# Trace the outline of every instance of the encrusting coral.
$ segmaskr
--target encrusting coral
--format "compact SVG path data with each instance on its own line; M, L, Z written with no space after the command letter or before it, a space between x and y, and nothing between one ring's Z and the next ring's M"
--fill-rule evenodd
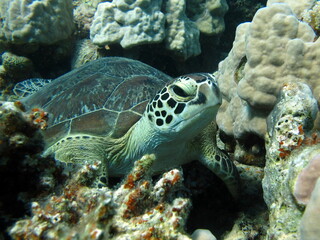
M15 151L20 148L24 148L29 146L29 148L34 148L36 147L41 149L42 143L42 138L37 129L41 128L45 128L46 124L46 116L47 114L39 109L35 109L31 113L24 112L24 108L20 101L15 102L0 102L0 148L1 160L4 161L8 155L10 155L12 151Z
M309 9L305 11L302 13L302 17L303 21L307 22L315 31L318 34L316 35L320 35L320 3L318 0L313 7L312 9Z
M320 154L319 141L313 140L311 131L313 126L313 122L318 111L317 101L313 96L310 88L305 83L287 83L282 89L277 104L268 117L268 134L266 137L266 151L267 149L265 172L262 184L264 193L264 198L269 210L269 228L267 232L267 239L286 239L288 240L299 239L299 223L303 213L303 207L296 201L297 191L295 188L298 180L298 185L306 184L310 184L310 181L301 182L302 179L298 177L301 172L314 156ZM304 186L305 188L310 186Z
M187 198L177 197L178 191L182 186L182 173L175 169L166 172L154 185L148 174L148 170L155 159L155 155L147 155L135 162L135 166L120 186L114 190L103 188L99 189L86 187L84 183L89 180L96 168L95 164L87 165L81 168L65 187L60 196L53 196L44 203L32 202L32 217L19 221L11 228L10 233L13 239L82 239L187 239L192 239L184 233L184 225L191 203Z

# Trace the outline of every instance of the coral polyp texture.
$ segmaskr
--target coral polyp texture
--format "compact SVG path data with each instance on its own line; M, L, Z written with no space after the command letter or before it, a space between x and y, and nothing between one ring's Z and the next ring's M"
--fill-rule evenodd
M303 212L303 208L297 198L303 198L300 196L312 191L312 182L310 178L315 178L313 171L308 168L304 169L308 164L318 165L311 162L314 157L320 154L319 142L315 141L309 142L308 138L312 135L311 131L313 126L313 122L318 111L317 101L313 96L310 88L305 83L288 83L282 89L277 103L268 118L268 131L266 139L266 151L267 149L265 172L262 184L264 193L264 199L269 209L269 228L267 234L267 239L299 239L299 225ZM309 174L309 177L304 177Z
M96 168L91 165L87 165L80 169L77 173L64 188L63 193L59 196L53 196L44 203L40 203L36 202L32 203L32 217L16 222L14 226L10 229L10 234L13 239L131 239L191 239L184 231L185 221L191 205L189 199L175 196L182 187L182 173L178 170L174 169L166 172L154 185L147 172L155 159L155 155L146 155L136 162L134 167L121 185L117 189L113 190L106 188L97 189L93 188L89 188L81 184L83 178L88 178Z
M310 9L306 10L302 13L302 17L303 21L307 22L316 32L318 36L320 33L320 2L318 1L317 1L314 6Z
M224 101L217 115L217 124L227 135L232 136L242 143L250 136L254 135L262 139L267 131L266 118L275 105L280 90L285 83L294 82L305 82L310 86L318 102L320 101L319 69L320 59L320 42L311 26L300 20L297 14L304 11L303 7L312 7L314 1L296 1L285 1L288 3L276 3L269 1L267 7L259 9L250 23L243 23L238 26L233 47L227 58L219 64L217 79L221 90L225 97Z
M0 164L4 164L4 162L9 161L8 156L11 156L13 152L17 153L17 151L24 152L35 152L43 147L42 142L42 138L39 132L37 131L46 121L45 116L43 116L47 114L39 109L38 110L37 114L41 114L42 119L40 124L40 120L34 121L41 116L34 117L32 112L24 112L24 107L21 102L17 101L18 102L0 102L0 150L1 158Z
M154 43L165 41L167 49L171 50L176 54L185 59L201 54L199 38L200 32L205 34L219 36L224 30L224 15L229 8L225 0L200 0L184 1L171 0L167 1L155 0L128 1L122 0L114 0L110 2L103 2L99 4L95 13L90 30L90 37L95 44L104 46L110 44L119 43L124 48L128 48L139 45Z
M162 41L164 37L164 31L163 26L165 22L164 14L160 11L161 5L161 1L131 1L115 0L111 2L104 2L99 4L91 27L91 37L94 43L101 45L111 44L113 43L120 42L121 46L125 48L131 46L147 43L158 42Z
M71 0L50 0L40 1L10 0L3 0L0 4L0 16L2 20L0 23L0 40L14 44L35 43L49 44L68 38L71 34L73 30L73 13L72 15L73 8Z

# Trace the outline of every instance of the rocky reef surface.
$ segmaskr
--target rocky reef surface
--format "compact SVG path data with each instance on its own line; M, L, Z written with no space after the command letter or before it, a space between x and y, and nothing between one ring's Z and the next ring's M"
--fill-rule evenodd
M240 161L247 161L252 154L256 159L260 156L264 157L264 140L267 129L267 117L275 106L279 92L286 82L304 82L310 85L319 104L319 69L315 66L319 65L320 45L317 33L313 27L319 23L311 24L307 21L301 21L302 18L312 22L316 22L316 17L302 17L303 16L314 16L319 3L315 1L267 1L267 7L259 9L251 22L243 23L238 26L234 43L228 57L219 64L217 75L220 88L226 98L217 114L217 122L223 133L235 140L236 158ZM319 124L316 124L315 128L319 128Z
M320 79L319 58L320 1L310 0L227 1L223 0L162 1L158 0L69 1L53 0L39 1L5 0L0 2L0 80L1 98L12 102L2 102L0 108L0 169L2 192L0 199L0 239L211 239L258 239L315 240L320 234L319 220L320 212L320 151L319 128ZM221 147L228 151L238 167L242 184L242 193L238 202L234 202L220 181L203 167L195 164L171 170L158 177L150 177L148 167L154 159L152 155L143 158L124 180L117 180L109 188L97 189L89 187L97 166L93 164L75 168L59 164L54 159L41 157L43 145L41 133L46 127L46 113L37 108L30 112L25 112L17 97L12 95L11 89L17 82L30 78L54 78L69 70L101 57L119 55L143 60L170 74L179 74L191 71L206 71L215 72L224 100L217 117ZM232 48L229 53L219 51L226 43L219 41L226 39L229 21L239 18L240 12L246 21L238 26ZM223 55L224 60L216 67ZM239 15L228 15L235 12Z

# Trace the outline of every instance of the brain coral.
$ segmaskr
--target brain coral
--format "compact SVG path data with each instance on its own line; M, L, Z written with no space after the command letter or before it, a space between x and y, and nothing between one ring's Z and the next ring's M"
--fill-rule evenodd
M263 139L266 132L266 118L275 105L279 91L284 84L290 82L305 82L311 87L314 95L319 103L320 99L320 73L319 69L320 61L320 40L316 36L312 28L306 23L299 20L288 4L282 3L278 3L272 4L268 3L268 7L263 8L257 11L251 23L245 23L238 26L233 47L227 58L219 64L219 70L217 75L220 88L226 100L222 105L217 116L217 122L220 128L227 134L233 136L239 140L244 139L249 135L256 135Z
M72 10L73 12L72 0L47 0L39 1L17 0L1 0L0 5L0 30L0 40L16 44L31 43L36 43L49 44L68 38L71 34L73 30L73 17Z

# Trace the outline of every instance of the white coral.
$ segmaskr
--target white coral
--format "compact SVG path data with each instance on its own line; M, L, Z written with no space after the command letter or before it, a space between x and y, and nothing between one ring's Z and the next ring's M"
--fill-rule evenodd
M226 0L194 0L190 1L182 0L169 0L165 1L159 0L142 0L136 1L114 0L111 2L103 2L99 4L90 29L90 37L95 44L102 46L118 43L124 48L129 48L135 46L144 44L157 43L165 41L166 48L172 51L177 55L185 59L197 55L201 53L199 38L200 32L210 35L220 35L224 30L224 22L223 18L228 8Z
M165 24L164 14L160 11L161 5L161 0L147 0L133 1L115 0L111 3L107 2L100 3L95 14L90 31L90 36L94 44L105 45L120 42L121 46L125 48L134 46L139 44L161 42L164 38L164 22Z
M236 37L233 48L226 59L219 64L218 82L222 92L226 98L226 100L217 115L217 122L220 128L228 134L240 138L252 133L263 138L266 132L266 123L265 119L274 106L279 92L284 83L291 82L304 82L310 85L319 103L320 97L319 77L320 53L320 40L313 41L316 37L312 28L306 23L299 20L288 4L282 3L277 3L261 9L256 13L251 23L244 23L238 27Z
M0 23L0 40L16 44L31 43L51 44L67 38L71 35L74 28L72 10L73 12L72 0L50 0L38 1L16 0L1 0L0 5L0 17L2 20Z

